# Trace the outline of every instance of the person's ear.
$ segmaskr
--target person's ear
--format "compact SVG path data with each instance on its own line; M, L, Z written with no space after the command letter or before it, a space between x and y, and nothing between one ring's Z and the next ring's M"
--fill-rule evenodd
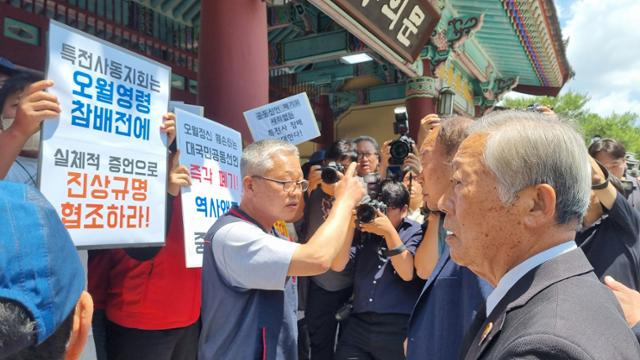
M534 227L545 226L555 221L556 203L556 193L554 188L547 184L539 184L527 188L520 192L518 196L524 207L525 214L524 217L524 224L529 227Z
M250 176L245 176L243 179L243 187L248 190L251 191L253 191L253 186L254 186L252 177Z
M88 336L91 330L93 311L93 301L89 293L85 291L83 291L76 305L73 320L72 330L67 347L65 356L65 360L75 360L79 359L87 342Z

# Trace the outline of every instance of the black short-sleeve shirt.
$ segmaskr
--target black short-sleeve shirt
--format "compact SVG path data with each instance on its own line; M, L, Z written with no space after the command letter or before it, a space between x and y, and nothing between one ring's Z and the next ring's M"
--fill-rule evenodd
M602 280L607 274L628 286L636 290L640 290L640 243L639 239L640 233L640 216L637 211L633 209L629 203L622 195L618 194L611 209L605 211L605 215L592 226L577 233L575 242L581 247L594 269L595 274Z

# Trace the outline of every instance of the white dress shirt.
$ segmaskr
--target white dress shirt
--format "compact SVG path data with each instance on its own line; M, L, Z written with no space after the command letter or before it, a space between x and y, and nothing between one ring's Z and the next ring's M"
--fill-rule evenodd
M495 307L511 288L520 279L531 270L545 262L570 251L577 248L575 241L571 240L543 251L529 258L511 269L501 278L496 287L487 298L486 305L486 311L487 317L489 316Z

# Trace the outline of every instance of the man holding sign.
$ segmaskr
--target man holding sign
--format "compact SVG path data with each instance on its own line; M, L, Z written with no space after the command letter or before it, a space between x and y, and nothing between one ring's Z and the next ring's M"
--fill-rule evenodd
M317 275L328 271L341 247L349 246L353 235L352 211L365 194L365 189L355 176L355 163L351 165L336 186L335 195L336 200L326 221L306 244L293 243L281 238L272 228L276 220L292 221L302 203L302 193L308 189L308 182L303 179L297 147L279 140L263 140L250 145L243 152L241 162L243 197L239 207L234 207L225 215L219 218L206 235L203 271L202 302L202 329L198 352L199 359L251 359L259 357L265 359L297 359L296 301L295 280L291 277Z

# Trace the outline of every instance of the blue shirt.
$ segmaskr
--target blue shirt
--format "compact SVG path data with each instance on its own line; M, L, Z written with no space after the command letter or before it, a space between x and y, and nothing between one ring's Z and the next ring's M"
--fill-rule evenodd
M373 312L383 314L404 314L409 315L418 296L424 282L415 275L412 281L405 281L395 272L390 258L380 254L387 250L384 238L373 234L365 233L357 233L354 239L351 255L354 267L354 313ZM409 252L414 255L417 248L423 237L423 230L419 223L405 218L398 228L398 234Z

